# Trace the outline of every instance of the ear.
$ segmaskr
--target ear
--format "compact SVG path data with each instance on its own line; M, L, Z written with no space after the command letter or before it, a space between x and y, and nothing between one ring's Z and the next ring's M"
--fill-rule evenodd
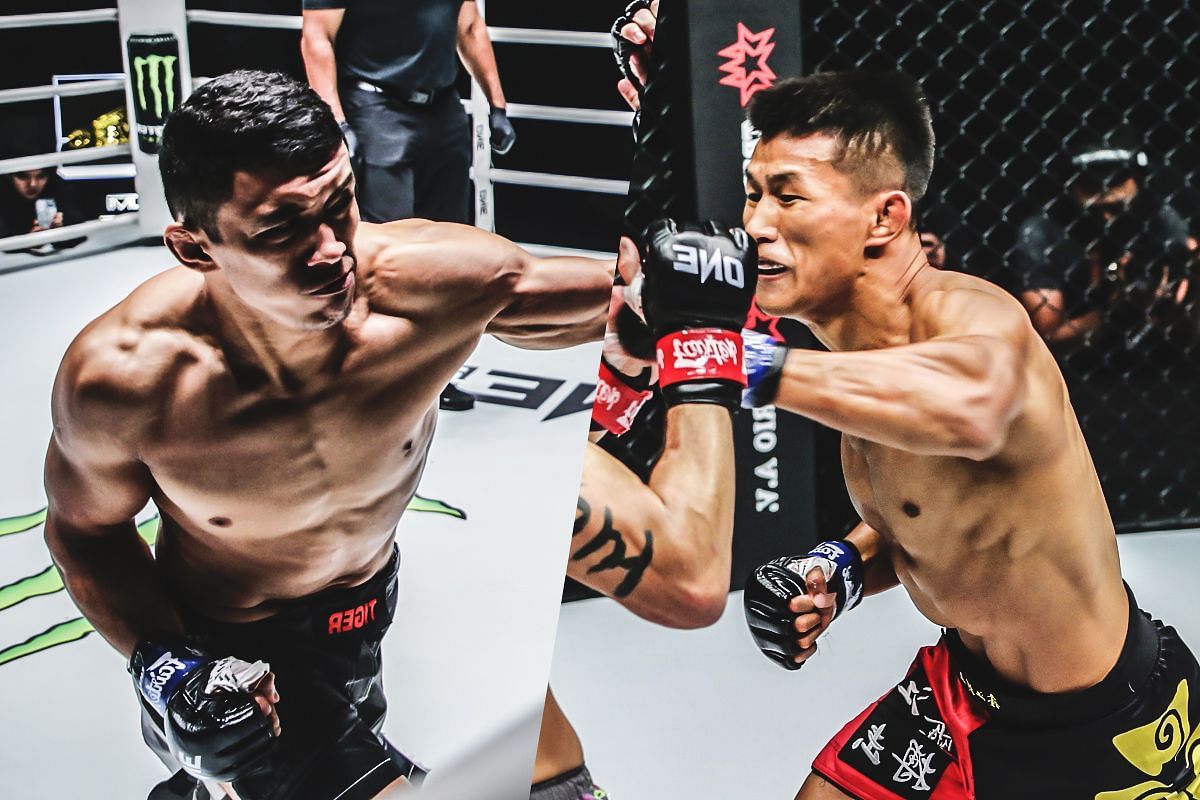
M188 229L178 222L172 222L167 227L164 233L164 243L180 263L187 268L202 272L208 272L218 268L204 248L205 239L202 234Z
M899 190L890 190L874 195L870 201L870 207L873 217L865 244L867 248L877 249L883 247L906 230L913 216L912 202L907 193Z

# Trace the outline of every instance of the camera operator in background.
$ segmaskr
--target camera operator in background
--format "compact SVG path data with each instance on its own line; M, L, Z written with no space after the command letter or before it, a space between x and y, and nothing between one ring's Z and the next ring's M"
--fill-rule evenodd
M1087 334L1106 349L1131 351L1169 336L1176 345L1185 345L1193 334L1182 313L1189 296L1189 266L1197 246L1179 213L1146 186L1148 159L1134 133L1124 129L1106 137L1089 141L1071 152L1065 193L1022 222L1011 258L1020 282L1020 296L1038 332L1051 344L1078 343Z
M1152 186L1149 157L1140 149L1140 138L1126 129L1107 136L1085 139L1064 158L1064 193L1021 223L1011 260L1018 278L1018 294L1038 332L1054 349L1115 520L1140 528L1162 518L1195 515L1200 509L1191 487L1200 479L1200 422L1195 399L1200 390L1194 301L1199 290L1193 270L1197 245L1182 217Z

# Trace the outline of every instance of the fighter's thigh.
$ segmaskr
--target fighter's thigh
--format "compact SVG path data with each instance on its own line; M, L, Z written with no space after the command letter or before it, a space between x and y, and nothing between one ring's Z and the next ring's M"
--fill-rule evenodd
M795 800L844 800L851 797L815 773L811 773L797 793Z
M386 743L363 723L357 723L337 736L320 742L285 742L286 732L280 737L279 748L262 771L235 781L233 787L241 800L322 800L335 797L341 800L368 800L420 770L387 747Z

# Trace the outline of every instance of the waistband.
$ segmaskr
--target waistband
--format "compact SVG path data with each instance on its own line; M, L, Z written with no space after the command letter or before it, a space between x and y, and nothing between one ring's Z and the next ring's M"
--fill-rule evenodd
M1145 612L1140 611L1130 587L1125 584L1129 607L1128 628L1124 644L1116 663L1107 676L1095 685L1075 692L1043 693L1007 681L996 673L990 664L967 649L954 629L944 631L943 640L951 656L951 664L967 691L983 703L993 718L1056 726L1101 718L1121 708L1134 699L1152 675L1160 653L1158 626Z
M350 82L354 88L367 92L382 94L391 99L419 106L431 106L436 102L456 92L456 87L452 85L432 90L401 90L382 86L363 80L354 80Z
M224 622L184 611L185 626L191 634L208 635L235 635L242 638L282 631L298 634L308 634L322 637L355 632L377 627L375 623L385 624L390 622L394 608L396 580L399 567L399 548L394 545L392 554L386 565L364 583L350 587L332 587L292 601L283 609L269 617L248 622Z

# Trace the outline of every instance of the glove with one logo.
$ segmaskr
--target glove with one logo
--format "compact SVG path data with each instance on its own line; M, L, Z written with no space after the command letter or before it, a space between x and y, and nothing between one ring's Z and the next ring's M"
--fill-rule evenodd
M804 664L793 659L804 650L797 641L803 636L796 628L795 622L799 614L791 609L791 600L808 593L807 577L812 570L819 569L825 580L827 589L835 598L832 619L836 619L844 610L855 607L863 597L863 563L857 547L847 540L821 542L806 555L777 558L755 569L748 578L743 597L746 620L755 643L768 658L789 670L797 670Z
M270 750L274 742L271 718L262 712L251 693L269 671L269 666L261 661L250 663L231 657L217 659L189 645L178 642L147 639L138 644L131 658L129 669L143 698L162 715L168 748L189 774L200 780L230 782L248 773Z
M757 281L757 259L755 242L740 228L728 228L712 220L699 224L663 219L650 223L644 234L640 304L645 320L656 339L659 387L668 407L680 403L715 403L731 409L738 408L745 383L741 331L751 304Z

